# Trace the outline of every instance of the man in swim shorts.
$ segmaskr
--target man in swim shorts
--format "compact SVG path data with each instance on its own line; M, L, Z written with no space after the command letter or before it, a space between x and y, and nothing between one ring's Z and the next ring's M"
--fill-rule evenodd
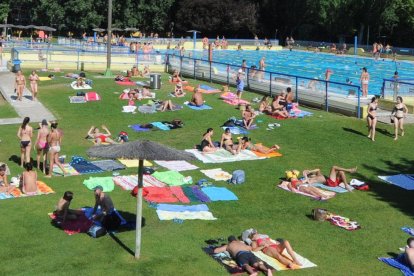
M257 272L254 271L254 269L260 270L268 276L273 275L271 269L266 268L266 266L251 252L252 248L243 242L238 240L233 236L228 236L228 244L218 247L214 249L214 253L219 253L223 252L228 251L234 260L236 260L237 264L243 268L249 275L257 275Z
M189 103L189 105L191 105L199 107L203 105L204 104L204 100L203 99L202 94L199 89L200 88L196 88L195 90L194 88L194 93Z

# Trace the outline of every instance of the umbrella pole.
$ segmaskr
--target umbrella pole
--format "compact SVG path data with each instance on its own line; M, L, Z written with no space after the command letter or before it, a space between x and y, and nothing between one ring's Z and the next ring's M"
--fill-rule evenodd
M135 255L135 259L139 259L140 255L141 246L141 242L142 212L142 206L143 180L143 176L144 160L140 158L139 162L138 173L138 185L137 204L136 225L136 242Z

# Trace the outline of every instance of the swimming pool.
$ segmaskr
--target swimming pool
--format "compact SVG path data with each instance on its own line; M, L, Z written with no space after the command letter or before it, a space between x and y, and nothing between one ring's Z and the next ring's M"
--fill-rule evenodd
M369 94L374 95L380 95L383 79L391 79L397 69L399 73L400 78L414 78L414 67L412 62L406 61L400 61L394 62L388 59L381 59L377 61L371 58L348 56L338 56L331 54L300 51L291 51L286 50L276 51L235 51L228 50L224 51L214 51L213 56L213 61L226 63L237 66L241 65L243 59L246 60L248 67L255 65L259 68L259 60L265 56L266 71L275 72L294 75L311 78L325 79L325 72L328 68L332 70L333 74L330 80L334 82L346 83L348 78L354 85L361 85L359 80L362 68L366 67L370 75ZM208 59L208 51L195 52L196 58Z

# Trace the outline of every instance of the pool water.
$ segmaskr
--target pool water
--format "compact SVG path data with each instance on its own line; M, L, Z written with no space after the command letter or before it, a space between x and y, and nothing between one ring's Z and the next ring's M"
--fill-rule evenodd
M276 51L235 51L228 50L224 51L214 51L213 56L213 61L226 63L237 66L241 66L242 60L245 59L248 66L255 65L259 68L259 60L265 56L266 71L281 73L311 78L325 79L325 72L329 67L333 72L330 80L334 82L346 83L348 78L354 85L360 85L360 76L363 67L366 67L370 75L369 94L380 95L382 86L383 79L389 79L393 77L395 71L397 70L401 79L408 78L414 78L414 67L412 62L406 61L399 61L395 62L389 59L380 59L376 61L372 58L348 56L338 56L331 54L300 51L291 51L286 50ZM204 52L196 52L196 58L208 59L208 54L205 50Z

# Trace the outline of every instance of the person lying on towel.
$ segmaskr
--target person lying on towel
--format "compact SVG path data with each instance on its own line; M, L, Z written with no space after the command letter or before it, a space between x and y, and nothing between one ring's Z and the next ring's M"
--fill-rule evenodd
M83 87L85 84L85 79L81 77L78 77L76 81L76 87Z
M345 174L346 172L350 173L354 173L357 171L357 167L348 169L337 166L333 166L330 171L330 175L326 177L322 174L320 169L310 170L304 170L303 173L303 177L307 180L316 181L312 183L321 183L332 187L336 187L340 185L342 183L344 183L345 187L348 191L352 191L354 189L348 184L347 179Z
M199 88L195 88L194 90L194 94L193 94L191 99L189 103L187 104L194 106L201 107L204 103L203 97L201 92L200 92Z
M65 191L63 196L58 202L54 214L58 220L62 222L63 223L67 220L76 220L79 216L83 214L83 210L79 210L69 209L70 205L73 198L73 193L70 191Z
M90 138L94 139L95 144L98 145L103 144L101 143L117 144L115 141L110 138L111 134L111 133L108 128L105 125L101 125L102 129L106 131L106 133L101 133L99 129L99 128L92 126L91 127L88 132L86 137L87 139Z
M238 143L238 147L237 151L238 153L242 150L246 150L256 151L264 154L268 154L272 152L274 152L280 149L280 146L276 145L276 144L268 148L265 147L260 144L254 144L250 141L252 140L246 136L237 139L240 141Z
M252 252L252 247L247 245L242 241L237 240L235 236L228 236L228 244L218 247L214 249L214 253L220 253L228 251L232 257L237 263L241 267L250 275L257 275L254 269L260 270L264 273L269 276L273 275L272 270L267 268Z
M289 241L282 239L278 239L277 238L275 242L266 235L260 234L256 232L251 234L249 237L251 241L251 246L254 251L261 251L265 254L277 260L291 269L296 268L294 267L303 265L297 260L296 255L289 242ZM292 258L292 261L281 254L286 249L288 253Z

